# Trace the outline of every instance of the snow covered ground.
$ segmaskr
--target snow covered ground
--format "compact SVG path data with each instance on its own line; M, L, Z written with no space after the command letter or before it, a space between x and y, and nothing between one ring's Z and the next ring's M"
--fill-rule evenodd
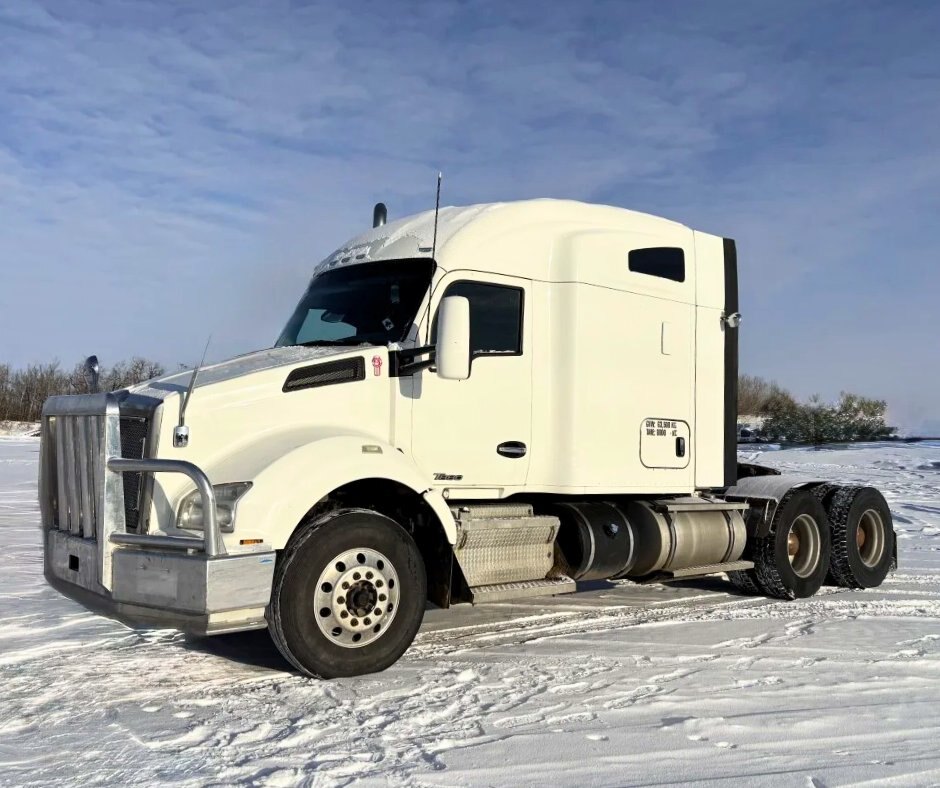
M135 631L87 612L46 587L42 578L36 495L38 440L0 439L0 786L91 785L174 783L185 785L518 785L641 786L689 783L804 786L940 784L940 444L859 446L847 449L743 452L779 467L880 486L890 502L899 532L900 568L881 589L859 593L828 588L812 599L786 603L738 596L719 578L673 586L608 585L573 596L430 613L415 645L401 662L381 675L326 683L292 675L263 632L194 641L172 631Z

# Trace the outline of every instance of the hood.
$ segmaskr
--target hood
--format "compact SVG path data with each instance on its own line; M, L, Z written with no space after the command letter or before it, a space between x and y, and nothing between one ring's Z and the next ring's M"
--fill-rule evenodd
M261 371L284 366L291 366L342 354L347 354L360 348L344 345L340 346L311 347L297 346L278 347L253 352L201 368L196 381L195 389L227 381ZM153 379L129 388L131 394L163 400L172 394L182 394L188 389L193 370L185 370L176 373Z

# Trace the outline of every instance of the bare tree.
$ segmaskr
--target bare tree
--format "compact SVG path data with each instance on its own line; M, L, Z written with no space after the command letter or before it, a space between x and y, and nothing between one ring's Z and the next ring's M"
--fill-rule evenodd
M747 375L740 375L738 381L738 415L767 415L774 405L787 402L796 404L793 396L785 389L776 382L766 380L757 376Z
M76 364L69 372L61 369L59 362L55 361L47 364L30 364L25 369L15 370L9 365L0 364L0 420L25 421L39 421L43 404L48 397L60 394L80 394L90 392L82 363ZM164 372L162 365L141 357L135 357L128 361L119 361L114 366L102 370L99 383L101 390L110 391L121 389L160 375Z

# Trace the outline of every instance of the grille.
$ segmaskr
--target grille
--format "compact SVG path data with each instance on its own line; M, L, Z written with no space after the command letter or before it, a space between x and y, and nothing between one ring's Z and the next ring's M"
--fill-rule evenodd
M127 459L141 459L145 456L147 440L149 431L149 419L142 417L121 416L120 424L121 457ZM124 500L126 531L134 533L138 532L140 524L140 513L142 500L142 473L123 473Z
M96 415L57 415L49 420L42 430L41 447L50 482L45 486L52 527L86 538L95 538L101 516L99 491L103 489L103 468L100 460L104 429L104 417Z
M41 436L43 488L42 502L47 513L46 520L49 526L86 539L96 539L104 516L102 509L104 486L104 448L106 416L94 414L87 415L55 414L44 420ZM121 457L140 459L146 455L150 418L123 415L120 419ZM125 503L126 530L134 533L139 529L142 492L141 473L127 473L122 475Z
M364 358L359 357L294 369L286 379L282 391L287 392L353 381L360 381L365 379L365 365Z

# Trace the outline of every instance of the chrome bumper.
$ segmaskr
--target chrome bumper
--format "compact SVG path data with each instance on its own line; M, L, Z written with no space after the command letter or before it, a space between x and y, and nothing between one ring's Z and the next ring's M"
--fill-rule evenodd
M93 542L55 530L46 531L45 554L45 578L54 588L89 608L133 625L172 627L203 635L266 628L265 610L270 598L275 560L273 550L211 557L203 553L189 553L176 550L154 550L125 546L114 550L111 561L112 587L110 591L99 583L98 549Z
M58 590L91 608L133 624L173 626L203 635L266 627L264 612L270 598L276 553L270 549L227 555L216 517L214 493L207 475L192 463L175 460L120 458L119 402L114 394L51 398L44 406L40 469L40 494L43 516L45 577ZM183 473L193 480L202 498L205 526L202 538L126 531L121 473L153 474L162 472Z

